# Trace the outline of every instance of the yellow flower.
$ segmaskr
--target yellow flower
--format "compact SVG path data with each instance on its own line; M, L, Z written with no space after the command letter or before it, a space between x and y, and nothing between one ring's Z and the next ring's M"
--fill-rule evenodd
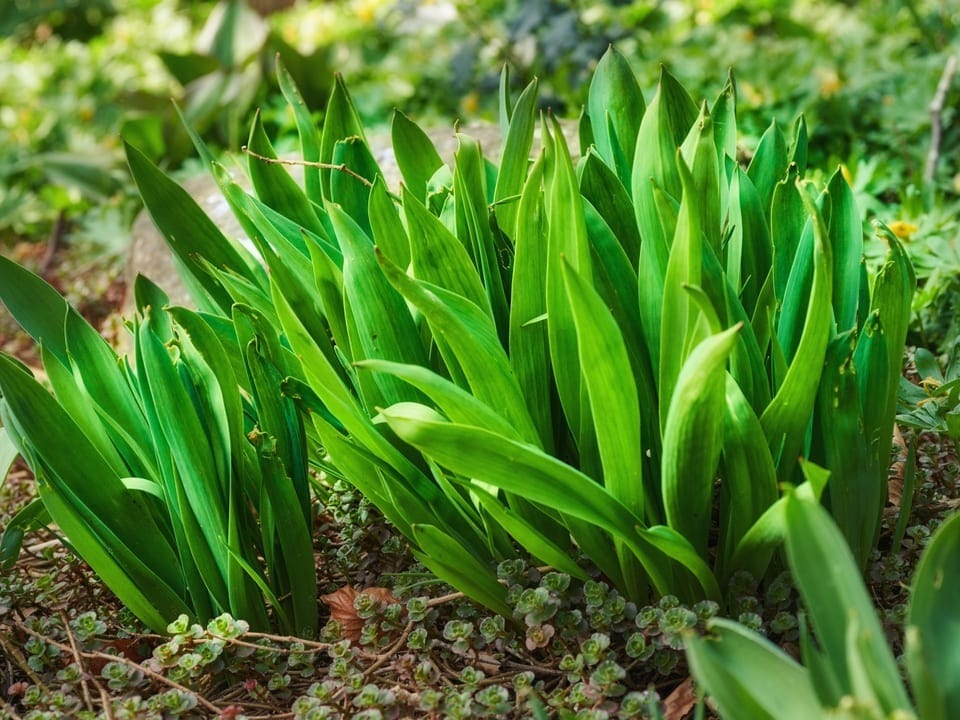
M818 68L815 73L820 82L820 93L822 97L827 98L842 89L843 84L836 70L832 69Z
M899 238L903 240L909 240L911 237L918 229L916 225L906 221L901 220L897 220L890 223L889 226L890 230Z
M475 91L471 91L460 100L460 110L466 115L473 115L479 110L479 94Z

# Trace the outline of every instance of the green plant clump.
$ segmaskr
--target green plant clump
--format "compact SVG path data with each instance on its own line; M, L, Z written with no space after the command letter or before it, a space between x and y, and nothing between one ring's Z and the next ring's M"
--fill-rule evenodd
M804 626L800 644L805 665L801 665L753 631L720 617L707 622L711 633L706 637L688 636L687 653L693 675L714 698L725 720L830 717L868 720L885 718L945 720L960 714L960 661L956 598L960 576L960 517L955 514L934 533L915 572L907 615L905 664L915 696L911 702L866 588L857 576L855 561L844 545L843 538L826 513L807 498L794 497L788 501L786 543L788 560L819 642L818 646Z
M273 358L281 354L273 333L262 334L263 318L252 308L237 307L227 346L201 315L183 308L161 311L168 298L143 277L136 284L140 314L132 326L135 337L135 361L119 357L109 344L45 282L11 261L0 257L4 303L32 336L42 340L42 360L53 395L16 358L0 355L0 464L3 475L19 452L36 475L39 498L22 509L7 525L0 548L6 568L16 561L24 531L54 521L66 542L141 621L158 632L180 614L205 620L229 611L261 630L275 625L308 638L317 631L317 592L312 540L312 519L302 423L290 400L276 393Z
M405 183L397 196L387 189L345 85L336 81L321 129L315 126L292 80L281 68L278 79L298 126L303 164L302 186L283 169L258 118L248 140L252 194L243 191L195 134L194 141L260 256L219 231L182 189L130 144L127 159L147 207L185 270L201 312L160 335L182 379L191 376L183 349L193 336L213 336L227 358L213 385L226 397L253 398L265 433L281 437L263 403L303 412L306 457L356 486L410 541L419 560L443 579L496 612L511 614L494 568L521 548L540 562L584 581L595 567L632 602L673 594L685 602L722 599L721 589L738 570L763 578L784 532L783 484L797 484L829 506L862 568L878 534L899 372L914 279L896 236L880 227L890 251L872 277L863 263L863 231L850 188L838 170L819 193L805 180L807 129L801 117L789 141L775 123L764 134L748 167L737 164L736 84L731 79L714 103L698 106L667 71L648 106L625 59L611 49L598 66L578 128L583 154L576 164L555 118L541 119L541 149L530 159L537 122L535 81L513 103L505 72L500 106L504 148L499 167L485 158L478 143L462 133L453 166L446 165L421 129L398 111L392 121L394 151ZM54 442L42 449L15 408L21 385L15 367L0 384L7 423L30 459L56 454ZM141 302L140 349L124 381L143 383L144 359L160 352L142 337L167 322ZM51 319L33 335L53 348L62 330ZM288 456L288 473L304 473L303 457ZM88 362L81 352L63 353L60 364ZM253 347L261 364L240 372ZM158 413L151 424L168 431L169 418Z

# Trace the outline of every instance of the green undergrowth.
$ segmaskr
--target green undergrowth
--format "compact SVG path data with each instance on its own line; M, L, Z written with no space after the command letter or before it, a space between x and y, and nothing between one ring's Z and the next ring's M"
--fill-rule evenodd
M345 586L386 588L385 602L363 593L354 601L355 619L362 623L356 644L344 639L345 625L329 617L317 640L250 632L245 622L222 616L201 627L181 619L171 624L168 638L148 633L102 586L83 564L32 535L25 545L40 547L0 578L0 683L4 692L1 718L185 718L478 717L566 717L587 718L654 717L651 701L662 709L683 697L688 673L680 636L721 615L711 602L684 607L673 596L639 608L601 581L571 582L569 577L516 560L502 563L497 574L508 587L509 618L492 615L432 579L372 507L348 487L335 483L318 512L317 555L322 590L330 595ZM923 522L910 526L897 552L887 551L893 529L885 527L880 543L884 550L873 557L867 572L892 647L899 654L906 595L903 589L920 553L947 507L943 500L955 492L948 465L955 463L950 446L927 434L920 447L916 515ZM735 600L724 615L757 630L789 652L797 652L799 598L785 572L762 587L742 574L730 584ZM11 482L6 501L18 485Z

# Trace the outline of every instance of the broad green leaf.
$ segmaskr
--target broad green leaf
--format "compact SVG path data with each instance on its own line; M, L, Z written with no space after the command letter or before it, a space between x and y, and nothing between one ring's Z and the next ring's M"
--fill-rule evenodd
M460 589L469 597L500 614L508 618L511 614L511 608L506 602L506 588L497 581L495 572L458 544L455 540L438 528L428 525L413 525L413 537L423 552L414 552L415 556L441 579Z
M398 211L382 177L378 175L370 191L367 210L373 241L391 260L401 267L407 267L410 263L410 243ZM409 192L404 188L403 193Z
M561 267L576 331L579 360L591 407L603 471L603 484L609 492L640 518L644 517L646 504L641 461L642 451L640 411L637 390L626 348L616 322L595 290L565 262Z
M499 343L496 331L488 315L467 299L426 282L410 278L380 254L378 258L387 278L409 302L422 312L428 323L446 364L460 369L474 396L491 407L497 407L523 440L536 443L538 435L526 406L523 394L505 353Z
M911 598L906 620L908 657L907 665L920 715L923 719L951 718L960 713L960 656L956 650L960 645L960 627L955 602L960 592L960 515L954 514L939 527L924 551L912 581ZM932 689L935 693L923 692L924 687Z
M368 211L372 184L381 173L378 165L365 141L357 136L338 141L334 146L333 164L337 166L331 177L331 202L338 204L368 235L372 235Z
M547 249L542 187L543 157L541 153L530 173L521 196L516 237L510 313L509 352L511 366L522 389L528 410L537 430L542 445L549 453L554 449L552 410L552 383L549 362L548 331L546 322L535 322L536 318L545 317L547 308L544 282L547 264Z
M770 208L775 187L783 179L789 164L788 150L783 133L774 120L761 137L759 144L747 170L747 174L753 182L759 194L763 209Z
M355 396L334 367L318 348L278 289L274 288L274 300L285 335L293 350L301 361L305 379L330 412L343 426L352 438L369 456L368 461L380 462L392 468L407 481L415 485L417 492L428 502L433 502L440 496L433 483L419 482L424 476L414 465L377 430ZM315 425L318 419L315 415Z
M833 479L827 487L826 502L835 521L844 535L861 570L865 567L878 525L885 500L885 485L878 476L872 463L862 417L857 371L853 363L854 341L853 331L847 331L833 339L828 346L819 387L814 425L815 443L821 443L825 467L830 468ZM881 392L886 388L880 387L875 390Z
M200 528L222 575L226 577L228 559L223 549L226 538L228 509L227 478L217 472L217 463L223 461L221 456L215 457L209 441L206 425L212 418L199 416L192 394L197 390L188 380L186 385L180 374L179 349L166 347L150 332L141 332L140 345L145 373L141 380L148 390L159 418L177 418L177 423L163 422L158 429L168 444L185 499L195 514Z
M713 120L713 128L719 168L723 179L728 179L734 170L739 168L736 163L737 153L736 94L736 86L733 71L729 70L727 82L710 109L710 114ZM734 161L733 165L728 164L730 160Z
M767 509L777 501L779 495L775 467L759 419L734 379L727 374L725 391L726 397L722 445L723 465L720 505L720 533L718 559L718 567L723 570L722 577L737 569L729 565L739 543Z
M259 448L264 488L269 499L270 509L278 519L276 526L277 539L282 551L282 561L270 568L272 584L280 586L276 589L284 594L289 593L289 602L292 607L292 628L299 636L312 637L317 633L317 587L316 566L313 552L312 529L309 517L303 519L303 507L281 459L272 453L268 442Z
M196 258L201 258L218 268L228 269L254 284L258 284L258 273L254 270L256 263L249 254L226 238L215 224L207 217L188 193L159 169L141 151L125 143L127 158L132 174L149 213L175 255L190 274L196 284L209 298L211 303L225 313L230 309L231 299L221 285L203 270Z
M758 193L748 175L738 167L734 172L731 180L727 222L732 226L732 236L727 245L727 257L726 268L730 284L738 289L742 304L748 316L752 316L757 308L763 285L770 273L773 263L773 247L770 236L769 224Z
M347 138L358 137L365 140L365 136L359 115L341 76L338 72L327 104L320 144L320 162L328 164L333 164L335 147L338 142ZM322 193L325 200L331 200L331 169L321 168L320 173Z
M20 265L0 254L0 299L17 322L32 338L53 353L62 364L69 366L64 327L67 314L75 315L81 322L86 322L49 283ZM90 332L97 332L91 327Z
M875 674L871 679L881 703L881 710L885 716L896 710L909 710L910 703L899 677L899 672L870 597L860 577L859 571L842 535L824 510L814 502L793 496L786 504L787 528L787 558L821 646L845 694L852 692L850 672L850 650L847 634L850 622L856 622L859 631L858 644L860 651L869 655Z
M353 348L354 359L380 359L426 365L427 359L414 322L401 295L393 288L378 263L372 243L359 226L337 206L331 205L328 210L337 232L344 255L343 277L345 296L355 322L360 345ZM381 397L368 406L417 399L418 394L410 395L410 389L390 376L377 373L373 376Z
M661 430L666 424L668 411L681 368L693 349L709 332L701 317L701 312L685 287L702 285L704 225L702 215L699 210L700 197L697 184L682 157L678 157L677 162L684 188L676 229L663 282L663 296L659 345L660 362L658 384Z
M319 168L312 164L318 163L320 159L320 135L309 110L292 76L278 57L276 68L278 83L280 90L293 112L300 142L301 155L305 163L302 169L304 181L304 188L307 198L316 204L321 202L321 193Z
M860 266L863 254L863 229L858 208L851 189L838 168L830 180L827 189L831 199L828 229L834 262L833 295L834 315L838 332L844 332L857 326L857 322L860 287Z
M486 175L484 161L479 144L467 135L458 134L459 147L455 154L454 183L456 223L456 235L467 248L482 280L502 345L506 346L508 339L508 325L509 309L500 257L496 247L488 207Z
M784 179L777 183L773 192L769 216L770 234L773 246L774 260L773 278L776 297L781 303L784 299L787 285L802 236L809 220L797 181L799 174L796 165L791 165Z
M423 204L427 201L427 185L430 179L444 163L430 139L420 127L399 110L394 110L391 122L391 137L395 158L407 190Z
M832 258L827 231L821 214L807 194L800 188L802 197L812 221L814 237L814 272L806 319L796 353L778 390L760 418L773 454L778 461L778 477L782 480L788 479L793 475L794 459L799 453L814 404L832 323Z
M589 116L594 140L597 150L609 168L614 170L628 191L630 190L631 176L638 133L646 107L638 82L624 55L611 46L605 53L598 64L590 84L586 109Z
M263 203L309 230L321 236L325 233L311 201L290 174L284 165L261 159L253 155L249 155L248 164L249 173L257 196ZM266 133L259 112L255 117L248 142L251 151L265 158L276 159L277 155Z
M84 432L40 383L27 374L7 356L0 354L0 391L5 409L4 424L16 424L9 437L22 439L29 444L41 467L33 469L43 474L53 488L51 492L63 497L65 503L71 503L67 496L75 498L75 507L83 506L82 514L97 525L119 535L122 542L146 564L174 584L177 574L176 561L170 547L162 540L164 536L155 523L150 499L130 494L107 462L87 437ZM55 523L60 520L51 512Z
M655 373L659 373L659 363L663 285L673 231L663 225L655 188L673 201L679 201L682 191L677 162L677 148L681 145L697 118L697 107L677 80L664 69L661 74L656 94L645 112L638 133L637 146L641 150L635 153L631 184L638 227L642 241L638 265L638 275L640 283L640 307L646 341L651 354L652 365Z
M635 215L629 193L613 171L601 159L595 150L591 149L585 155L579 170L579 186L581 194L596 210L613 232L636 271L636 263L639 256L641 242Z
M716 597L720 590L709 570L696 556L691 547L676 534L644 530L640 520L589 477L529 444L515 441L481 428L427 419L418 407L407 404L386 409L382 413L393 430L402 438L454 472L490 484L607 531L627 544L637 557L659 592L673 584L667 581L670 568L667 558L681 559L701 584L706 597Z
M721 206L720 193L721 175L716 150L712 118L704 102L696 121L691 128L681 147L680 154L690 170L689 182L684 183L684 174L678 163L684 196L692 189L697 201L691 207L700 214L700 226L705 239L719 257L721 250Z
M579 364L576 332L563 279L562 264L566 260L576 272L588 277L592 274L590 254L582 201L575 180L572 161L559 125L555 121L552 128L545 122L542 130L545 144L544 159L545 202L544 206L547 234L545 290L550 359L558 393L566 419L581 454L582 467L590 464L591 444L595 447L595 440Z
M181 614L190 614L190 610L181 597L152 571L157 568L139 559L138 553L127 548L104 526L95 526L84 511L77 510L70 497L63 497L55 490L45 485L39 487L40 498L53 520L68 539L70 545L132 613L155 632L164 633L167 625ZM141 538L146 539L148 533L144 531Z
M466 298L493 317L488 298L479 274L463 244L407 190L403 191L403 211L410 240L411 269L414 277L439 286Z
M597 292L564 261L562 271L576 330L579 359L592 416L602 471L603 484L610 493L640 518L644 518L646 505L653 504L645 498L642 455L641 422L637 389L626 347L616 321ZM637 567L627 549L620 541L616 541L626 588L631 596L638 595L643 584Z
M804 720L823 717L824 711L810 681L808 671L765 638L730 620L716 618L708 622L708 635L704 637L688 636L685 640L685 647L692 674L708 693L726 720Z
M415 387L432 400L441 411L454 422L482 427L515 439L519 437L513 427L500 415L496 409L482 402L474 395L447 379L426 368L416 365L396 363L379 360L366 360L355 363L360 370L370 370L392 374Z
M707 536L709 531L714 478L722 447L725 400L726 364L742 326L737 325L721 333L708 337L697 346L682 367L666 418L663 439L662 478L662 494L668 525L686 538L703 557L707 557Z
M537 80L533 79L521 94L510 114L509 128L504 135L500 166L494 191L495 214L498 227L511 239L515 241L516 237L519 206L519 197L522 192L530 163L530 155L536 122Z
M58 402L77 424L85 429L87 437L118 476L128 474L128 468L112 439L106 425L98 416L97 407L73 373L58 360L54 355L41 345L40 348L43 365L50 386ZM128 445L123 448L130 454L132 462L137 463L136 457ZM142 425L127 426L133 430L140 429Z

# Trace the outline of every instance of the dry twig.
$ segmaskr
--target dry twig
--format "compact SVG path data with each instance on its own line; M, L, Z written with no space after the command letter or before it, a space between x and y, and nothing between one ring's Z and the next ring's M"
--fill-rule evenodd
M929 106L931 118L931 144L924 171L924 181L928 184L933 182L939 160L942 138L942 113L946 100L946 96L949 90L956 72L958 63L957 56L951 55L948 59L943 71L933 99Z

